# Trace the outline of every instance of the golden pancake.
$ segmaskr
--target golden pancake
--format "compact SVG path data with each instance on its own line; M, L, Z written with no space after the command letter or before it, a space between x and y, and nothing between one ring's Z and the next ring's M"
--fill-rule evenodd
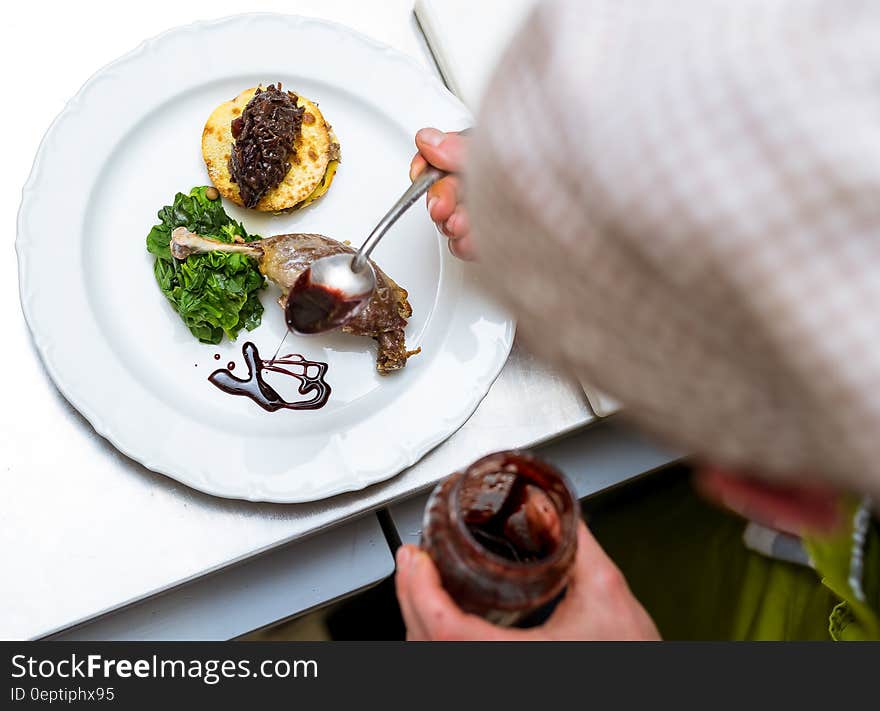
M291 154L290 169L281 183L262 197L254 209L264 211L280 211L309 204L326 192L334 175L339 158L339 145L334 134L316 104L298 95L298 106L305 108L301 133L295 144L295 154ZM244 206L238 187L232 179L229 168L229 160L233 142L231 122L240 116L248 102L253 98L257 88L250 88L239 94L235 99L222 103L210 115L204 129L202 139L202 152L210 179L221 195L238 205Z

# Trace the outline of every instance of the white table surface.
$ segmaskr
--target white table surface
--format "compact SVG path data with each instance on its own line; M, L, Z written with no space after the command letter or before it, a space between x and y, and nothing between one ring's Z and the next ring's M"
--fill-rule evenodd
M394 560L376 515L368 515L300 541L296 541L190 582L48 637L57 641L220 640L231 639L349 596L385 580L394 571Z
M0 185L0 215L5 251L0 263L0 318L3 324L3 361L6 374L14 373L0 398L0 571L0 638L25 638L45 635L276 547L420 490L463 463L493 449L526 444L590 421L593 416L581 390L569 380L535 362L518 349L476 415L452 439L395 479L367 490L308 505L264 505L218 499L203 495L147 470L116 452L71 408L47 378L31 342L18 302L16 261L12 249L19 195L43 132L89 75L147 38L175 25L248 11L273 11L318 16L342 22L408 53L435 71L412 13L412 0L294 0L251 4L221 0L209 3L186 0L121 3L82 0L77 3L19 3L5 9L0 34L0 59L14 79L8 85L16 97L0 120L5 139ZM522 396L544 394L536 411Z

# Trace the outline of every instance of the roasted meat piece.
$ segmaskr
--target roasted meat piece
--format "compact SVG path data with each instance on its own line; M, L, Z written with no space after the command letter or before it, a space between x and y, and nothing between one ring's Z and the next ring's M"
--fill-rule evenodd
M278 304L283 308L291 288L301 273L317 259L341 253L356 253L352 248L325 236L314 234L293 234L279 235L246 244L225 243L199 236L179 226L172 234L171 250L176 259L184 259L191 254L215 251L244 253L258 261L260 271L283 290ZM413 310L407 299L407 292L389 277L371 260L377 280L376 289L367 306L339 330L355 335L371 337L377 341L377 369L382 375L403 368L409 356L419 351L407 351L404 330Z

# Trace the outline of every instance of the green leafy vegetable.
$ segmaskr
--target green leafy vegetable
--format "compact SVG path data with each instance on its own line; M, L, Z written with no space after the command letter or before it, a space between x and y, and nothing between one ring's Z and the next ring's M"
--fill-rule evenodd
M155 256L154 273L159 286L192 333L202 342L216 344L221 341L224 333L233 341L242 328L252 330L260 324L263 308L258 298L258 291L264 287L265 281L254 261L244 255L218 252L190 255L185 261L175 260L170 251L171 232L180 225L202 236L226 242L241 240L250 242L260 238L255 235L249 235L242 224L231 219L226 213L219 199L211 200L206 197L207 187L195 187L189 194L177 193L172 205L163 207L158 213L159 223L152 228L146 240L148 251Z

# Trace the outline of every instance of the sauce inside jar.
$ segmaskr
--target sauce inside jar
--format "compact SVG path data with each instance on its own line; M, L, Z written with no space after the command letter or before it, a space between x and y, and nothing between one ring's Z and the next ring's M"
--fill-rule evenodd
M469 531L475 540L494 554L516 562L533 562L550 556L557 548L560 536L560 524L559 515L553 503L543 491L524 477L508 472L497 472L486 475L474 482L464 481L459 494L462 517Z

